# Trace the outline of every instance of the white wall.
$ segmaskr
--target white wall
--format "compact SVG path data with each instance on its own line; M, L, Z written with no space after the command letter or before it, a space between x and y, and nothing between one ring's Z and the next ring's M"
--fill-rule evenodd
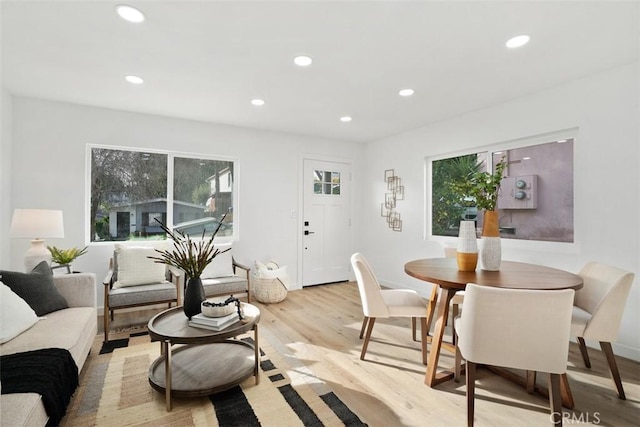
M300 272L297 264L301 214L292 219L292 213L299 210L300 159L304 156L325 159L341 159L353 163L354 187L358 187L365 147L361 144L300 136L111 110L19 97L13 97L13 141L11 185L11 208L52 208L64 210L65 239L52 239L46 243L60 247L84 246L85 242L86 207L85 190L86 144L100 144L230 156L238 159L239 207L239 240L234 247L234 254L239 262L252 265L255 260L276 260L282 265L287 265L293 282ZM91 244L88 252L74 263L75 270L95 272L100 282L106 273L113 244ZM29 241L13 239L10 246L11 268L22 271L22 256L29 245ZM360 206L354 202L354 218L361 215ZM98 292L98 306L103 305L101 286Z
M571 247L551 244L525 245L520 242L503 241L503 259L532 262L576 272L588 260L598 260L640 274L640 262L638 214L640 206L639 165L639 66L635 63L494 107L444 121L367 145L363 219L366 232L358 247L369 259L382 282L392 286L407 286L427 292L424 283L409 277L403 271L404 262L413 259L441 255L441 247L437 242L424 240L425 210L425 158L463 150L576 127L580 130L575 142L575 228L576 244ZM640 361L640 276L635 280L626 308L618 343L615 347L616 353ZM384 196L383 171L391 168L401 177L405 188L405 199L397 204L405 224L401 233L390 231L380 216L380 204Z
M9 268L10 262L9 248L10 243L9 238L9 230L12 211L10 193L11 177L12 127L12 97L3 87L0 90L0 202L0 269L5 269Z

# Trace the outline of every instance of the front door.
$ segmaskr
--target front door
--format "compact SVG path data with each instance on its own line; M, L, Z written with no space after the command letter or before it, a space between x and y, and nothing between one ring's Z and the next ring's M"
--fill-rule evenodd
M304 188L303 225L302 286L345 281L349 279L351 248L351 222L350 189L350 164L304 159Z

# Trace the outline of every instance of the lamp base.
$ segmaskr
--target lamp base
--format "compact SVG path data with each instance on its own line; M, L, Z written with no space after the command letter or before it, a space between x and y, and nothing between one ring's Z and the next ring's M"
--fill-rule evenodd
M31 245L25 254L24 258L24 262L25 272L30 273L36 265L45 260L50 266L52 258L50 251L46 248L44 239L35 239L31 241Z

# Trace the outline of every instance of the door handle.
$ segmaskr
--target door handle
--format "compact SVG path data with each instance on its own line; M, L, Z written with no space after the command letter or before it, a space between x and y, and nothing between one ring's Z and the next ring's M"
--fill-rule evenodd
M304 231L304 235L307 235L314 234L316 233L306 230Z

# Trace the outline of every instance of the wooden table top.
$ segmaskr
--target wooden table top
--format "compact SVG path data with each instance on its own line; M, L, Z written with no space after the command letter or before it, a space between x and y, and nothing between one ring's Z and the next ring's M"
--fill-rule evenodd
M458 270L456 258L430 258L411 261L405 264L404 270L409 275L420 280L435 283L444 288L464 289L467 283L474 283L488 286L518 289L547 290L572 289L577 290L583 287L583 281L581 277L575 274L558 269L534 264L506 261L502 261L500 271L486 271L479 268L472 272L463 272Z
M203 344L223 341L228 338L239 335L252 329L255 324L259 322L260 316L260 310L256 306L246 303L241 303L244 319L237 322L220 331L217 331L189 326L188 319L184 313L182 306L175 307L164 311L158 314L151 319L148 324L149 334L152 340L158 340L163 341L168 340L173 344Z

